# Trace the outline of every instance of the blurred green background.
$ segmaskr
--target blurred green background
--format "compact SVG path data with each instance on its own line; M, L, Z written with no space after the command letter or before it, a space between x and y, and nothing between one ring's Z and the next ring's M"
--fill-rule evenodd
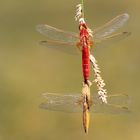
M130 19L122 30L132 31L132 35L126 39L107 47L95 48L95 52L94 54L102 71L102 76L106 83L106 87L108 90L108 94L125 93L131 97L131 101L130 108L133 112L129 115L124 115L120 116L92 114L90 125L89 135L85 135L83 130L82 123L81 114L70 114L58 112L52 112L40 109L38 106L42 101L41 94L47 91L52 92L64 93L67 92L80 92L82 84L81 55L75 56L54 50L39 46L38 41L45 39L45 36L40 35L35 28L36 24L45 23L61 29L78 32L78 24L74 21L75 7L80 1L78 0L39 0L26 0L22 1L18 0L7 0L3 1L1 0L0 5L0 140L55 140L59 139L64 140L78 139L82 140L86 139L103 140L136 140L140 139L140 113L139 108L140 104L139 83L140 73L139 75L140 65L140 49L139 45L140 27L139 29L140 21L139 15L140 9L140 1L136 0L118 0L114 1L110 0L85 0L85 14L89 27L93 28L93 29L105 23L117 15L126 12L130 14ZM97 91L92 87L92 94Z

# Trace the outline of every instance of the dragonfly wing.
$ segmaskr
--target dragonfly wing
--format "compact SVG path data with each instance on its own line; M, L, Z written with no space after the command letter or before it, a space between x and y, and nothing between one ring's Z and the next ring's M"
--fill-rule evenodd
M47 93L43 94L43 96L45 99L45 101L41 104L40 105L41 108L53 111L58 111L74 113L78 112L82 112L82 101L81 94L68 94L62 95L51 93ZM117 95L113 95L108 97L108 104L101 104L97 97L92 97L93 100L92 103L90 111L94 113L106 113L113 114L128 113L129 111L127 107L124 106L128 104L128 101L129 97L127 95L123 94L119 94Z
M79 103L78 102L80 98L80 94L74 94L60 95L52 93L44 93L46 94L42 94L44 95L42 96L46 98L45 102L41 103L40 106L41 108L53 111L57 111L68 112L72 113L77 112L81 112L82 110L82 109Z
M130 34L131 36L131 32L120 32L115 34L109 35L108 36L98 39L94 40L95 45L96 47L101 46L107 46L111 44L115 44L114 43L119 41L129 36Z
M93 105L91 107L90 111L94 113L98 113L113 114L123 114L128 113L130 112L127 106L128 106L128 105L130 101L130 99L128 95L124 94L115 94L117 95L112 95L108 96L107 100L108 102L109 103L105 104L100 103L99 99L97 97L93 97Z
M124 106L128 106L131 100L129 96L126 94L116 94L112 95L109 95L108 98L108 104L112 104Z
M74 43L78 41L79 39L79 38L78 34L71 32L64 31L53 27L48 25L38 25L36 28L38 32L39 32L44 35L48 37L48 39L52 40L59 41L66 43Z
M119 15L104 25L94 30L93 29L94 33L93 34L95 42L97 41L95 40L99 40L111 34L117 30L119 28L129 19L129 15L126 13Z
M90 112L97 113L112 114L117 114L115 115L119 114L123 114L130 113L129 109L125 106L110 104L97 104L99 105L95 104L97 105L93 105L90 110Z
M55 49L59 51L61 51L67 53L73 54L77 54L79 51L78 47L75 46L77 45L73 43L69 43L56 41L46 40L48 41L42 41L38 42L43 46L46 46L48 48Z

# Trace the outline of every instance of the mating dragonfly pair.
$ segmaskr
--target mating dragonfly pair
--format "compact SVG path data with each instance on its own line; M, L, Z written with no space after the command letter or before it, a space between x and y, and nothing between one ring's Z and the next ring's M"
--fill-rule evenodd
M41 25L37 25L37 31L40 31L39 32L47 37L47 41L42 41L39 43L50 48L56 48L56 49L64 51L72 49L79 44L79 35L76 33L64 31L45 24ZM81 94L64 94L66 95L51 93L46 93L42 95L46 98L46 101L41 104L40 107L44 109L55 111L74 112L81 112L82 110L82 103ZM129 33L131 32L121 32L113 34L117 29L118 29L128 20L129 16L129 15L125 13L116 17L101 27L98 28L93 30L93 40L91 41L91 45L93 42L95 46L105 41L115 40L119 40L124 38L131 34ZM90 108L90 112L101 113L109 113L113 114L128 113L129 111L127 107L126 106L128 102L128 96L124 94L120 94L116 95L112 95L108 96L108 103L106 104L102 104L99 102L97 97L93 96L91 98Z

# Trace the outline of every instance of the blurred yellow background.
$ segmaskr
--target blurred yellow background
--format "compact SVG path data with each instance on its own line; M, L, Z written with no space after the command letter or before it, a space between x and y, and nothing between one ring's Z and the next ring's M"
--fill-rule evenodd
M83 130L81 114L70 114L58 112L52 112L40 109L38 106L41 102L41 94L47 91L62 93L80 92L82 83L81 56L75 56L42 47L37 43L41 40L45 39L45 36L40 35L35 28L39 23L45 23L61 29L78 32L78 24L74 21L75 7L80 1L70 0L42 0L38 1L32 0L26 0L22 1L16 0L6 0L0 2L0 140L55 140L59 139L64 140L80 139L97 140L136 140L140 139L140 113L139 108L140 104L139 85L140 73L139 75L140 65L140 48L139 43L140 29L139 31L140 21L139 15L140 9L140 1L136 0L118 0L114 1L110 0L85 0L85 16L90 28L95 28L105 23L117 15L126 12L130 14L130 19L121 30L124 31L131 31L132 35L125 39L108 47L95 48L95 53L94 53L102 72L102 76L106 83L108 94L125 93L131 97L130 109L132 110L132 114L119 116L92 114L91 118L89 134L85 135ZM92 94L97 91L92 87Z

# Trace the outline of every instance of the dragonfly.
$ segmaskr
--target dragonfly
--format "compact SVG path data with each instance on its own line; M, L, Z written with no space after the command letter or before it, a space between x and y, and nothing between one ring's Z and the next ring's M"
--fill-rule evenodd
M93 47L91 46L99 46L97 45L103 42L107 42L109 40L119 40L124 38L131 34L130 32L123 32L113 33L118 29L129 19L129 15L126 13L123 14L119 15L114 18L110 21L108 22L104 25L98 28L93 30L93 37L89 36L87 29L88 28L85 22L83 21L82 20L79 24L80 35L77 33L66 31L61 30L46 24L41 24L36 27L37 31L46 36L47 38L48 39L44 41L40 41L40 44L49 48L54 48L63 51L71 52L68 50L73 50L73 48L77 48L75 46L82 52L82 66L83 72L84 82L88 84L89 72L90 71L89 68L90 68L89 63L89 56L91 51ZM76 49L75 52L77 52Z

